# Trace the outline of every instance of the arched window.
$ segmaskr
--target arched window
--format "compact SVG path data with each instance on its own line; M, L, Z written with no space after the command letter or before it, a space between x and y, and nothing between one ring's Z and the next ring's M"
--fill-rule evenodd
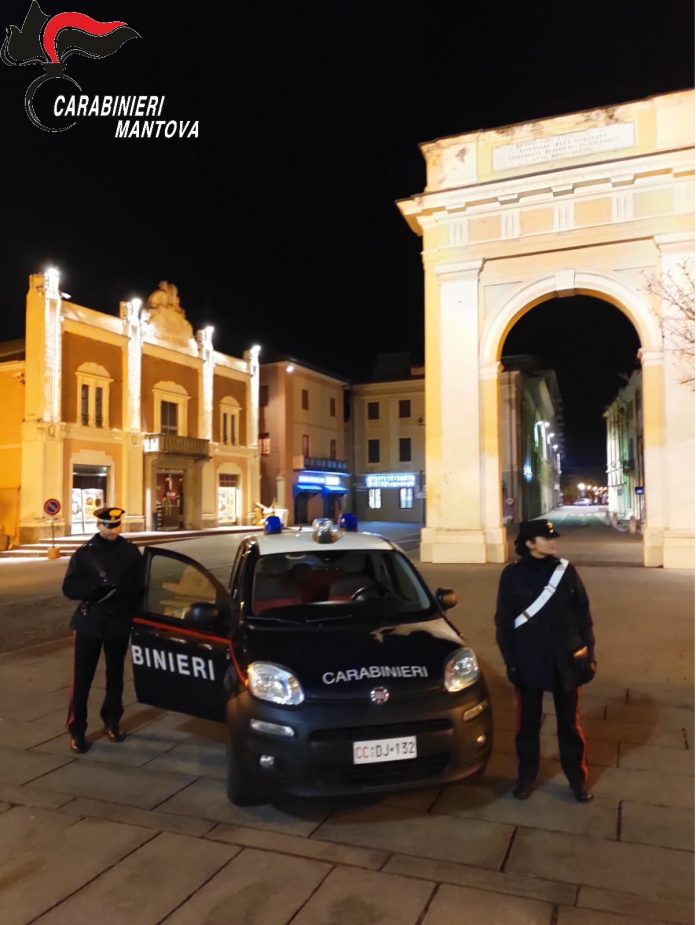
M169 434L187 436L188 416L188 402L190 397L184 387L171 381L163 381L155 384L153 389L154 403L154 433Z
M80 365L76 370L77 390L77 405L76 420L80 425L101 428L109 428L110 424L109 416L110 402L110 384L113 380L105 368L95 363L87 362Z
M235 446L239 445L240 441L239 427L241 407L238 401L234 398L230 396L225 396L220 403L220 443L226 445Z

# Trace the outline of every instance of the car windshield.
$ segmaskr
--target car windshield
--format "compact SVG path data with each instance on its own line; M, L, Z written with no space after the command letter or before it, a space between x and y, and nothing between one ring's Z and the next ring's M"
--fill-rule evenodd
M422 618L437 613L437 608L411 563L400 553L389 550L328 550L302 553L271 554L259 556L253 574L251 618L289 620L307 623L336 621Z

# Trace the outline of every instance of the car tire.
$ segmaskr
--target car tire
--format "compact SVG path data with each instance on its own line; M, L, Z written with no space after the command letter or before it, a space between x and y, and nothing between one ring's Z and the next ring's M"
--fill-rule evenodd
M227 794L230 801L236 805L241 806L257 805L266 802L263 790L243 766L239 750L230 742L227 749Z

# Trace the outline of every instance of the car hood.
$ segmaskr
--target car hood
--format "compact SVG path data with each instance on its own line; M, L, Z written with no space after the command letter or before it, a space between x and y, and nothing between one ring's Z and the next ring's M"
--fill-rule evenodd
M462 637L444 617L419 622L326 626L298 627L289 632L255 627L247 634L247 656L249 661L266 661L281 665L291 670L301 683L307 699L364 699L366 693L376 687L386 687L395 695L421 694L428 689L442 689L444 662L455 650L464 645Z

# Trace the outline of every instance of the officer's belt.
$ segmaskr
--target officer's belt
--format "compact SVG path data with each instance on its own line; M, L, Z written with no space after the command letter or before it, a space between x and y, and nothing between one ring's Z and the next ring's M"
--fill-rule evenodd
M561 559L558 565L553 572L549 581L535 601L521 614L514 620L514 628L517 629L526 623L548 602L555 592L569 563L568 560Z

